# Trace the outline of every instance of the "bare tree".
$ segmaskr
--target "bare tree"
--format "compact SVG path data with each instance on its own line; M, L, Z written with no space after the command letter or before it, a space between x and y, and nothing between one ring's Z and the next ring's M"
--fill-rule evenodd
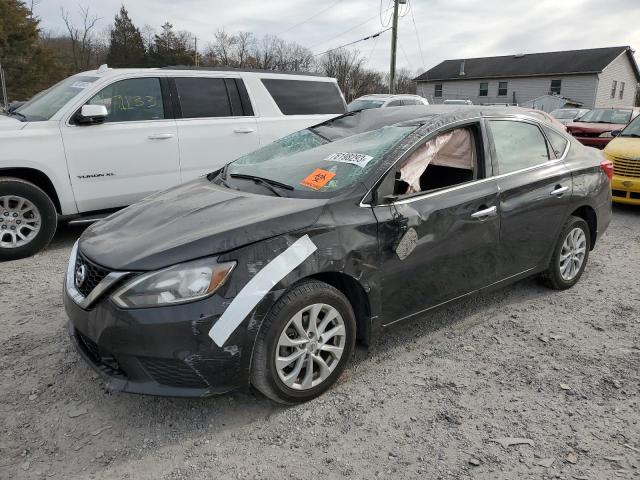
M248 66L250 54L254 47L255 43L255 38L251 32L241 31L235 36L236 40L235 45L235 53L237 66L241 68Z
M231 67L235 66L234 55L234 50L238 39L233 35L227 33L224 29L220 29L214 33L214 42L209 47L219 61L221 65Z
M84 7L80 4L79 11L82 23L80 27L76 27L71 20L69 12L61 6L61 15L68 31L71 42L75 70L79 71L88 69L91 63L91 59L95 45L92 31L99 20L97 16L91 15L89 7Z

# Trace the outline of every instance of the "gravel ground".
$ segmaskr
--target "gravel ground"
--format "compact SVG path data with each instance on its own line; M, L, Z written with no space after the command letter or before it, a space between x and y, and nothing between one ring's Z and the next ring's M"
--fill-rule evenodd
M529 279L494 293L479 295L432 313L427 321L415 321L395 327L370 352L360 349L337 385L321 398L304 405L287 408L276 406L257 394L243 393L203 400L158 398L105 393L98 376L76 355L67 338L61 296L61 281L71 246L82 230L63 227L49 249L36 257L0 265L0 479L77 478L194 479L225 478L337 478L522 479L526 478L595 479L638 478L640 469L640 209L616 207L611 227L594 251L582 281L570 291L554 292ZM520 445L507 445L514 437Z

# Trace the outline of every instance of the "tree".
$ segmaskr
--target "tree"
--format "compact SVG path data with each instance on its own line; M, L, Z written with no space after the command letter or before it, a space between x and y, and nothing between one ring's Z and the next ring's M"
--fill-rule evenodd
M162 26L162 33L154 35L154 40L149 53L149 58L152 65L159 67L163 66L186 65L192 65L195 53L189 44L191 35L187 32L179 32L177 35L173 30L173 25L166 21Z
M115 15L114 24L109 33L110 41L107 57L107 62L110 66L117 67L143 67L146 63L146 52L142 36L140 31L133 23L124 5L122 5L119 14Z
M94 40L93 33L95 26L100 19L96 16L90 14L89 7L84 7L80 5L79 10L83 24L78 28L73 24L68 11L61 7L61 15L67 29L71 43L75 72L79 71L88 70L92 64L93 59L96 47Z
M6 80L8 100L25 100L35 93L50 85L51 79L55 80L55 66L50 52L39 42L39 20L33 17L30 9L22 0L1 0L0 5L0 62L6 74Z

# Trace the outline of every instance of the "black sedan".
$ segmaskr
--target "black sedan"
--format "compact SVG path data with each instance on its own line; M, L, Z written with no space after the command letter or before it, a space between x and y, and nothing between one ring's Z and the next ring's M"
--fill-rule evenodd
M103 376L111 389L139 393L179 396L206 396L252 385L278 403L307 401L328 389L343 371L357 340L368 345L390 325L407 319L428 318L430 310L483 289L502 286L536 274L550 287L564 290L579 282L590 252L611 221L611 163L563 132L518 108L420 106L359 111L293 134L253 152L200 179L154 195L91 226L73 248L65 283L65 302L71 337L82 356Z

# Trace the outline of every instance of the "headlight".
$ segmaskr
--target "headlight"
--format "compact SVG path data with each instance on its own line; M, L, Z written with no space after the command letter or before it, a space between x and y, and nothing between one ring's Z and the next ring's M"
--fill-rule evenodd
M225 281L235 266L236 262L217 263L215 259L207 258L173 266L159 271L144 274L131 280L112 295L113 301L122 308L141 308L184 303L204 298L214 293Z
M610 133L612 132L605 132L601 134L598 136L601 138L611 138L614 136Z

